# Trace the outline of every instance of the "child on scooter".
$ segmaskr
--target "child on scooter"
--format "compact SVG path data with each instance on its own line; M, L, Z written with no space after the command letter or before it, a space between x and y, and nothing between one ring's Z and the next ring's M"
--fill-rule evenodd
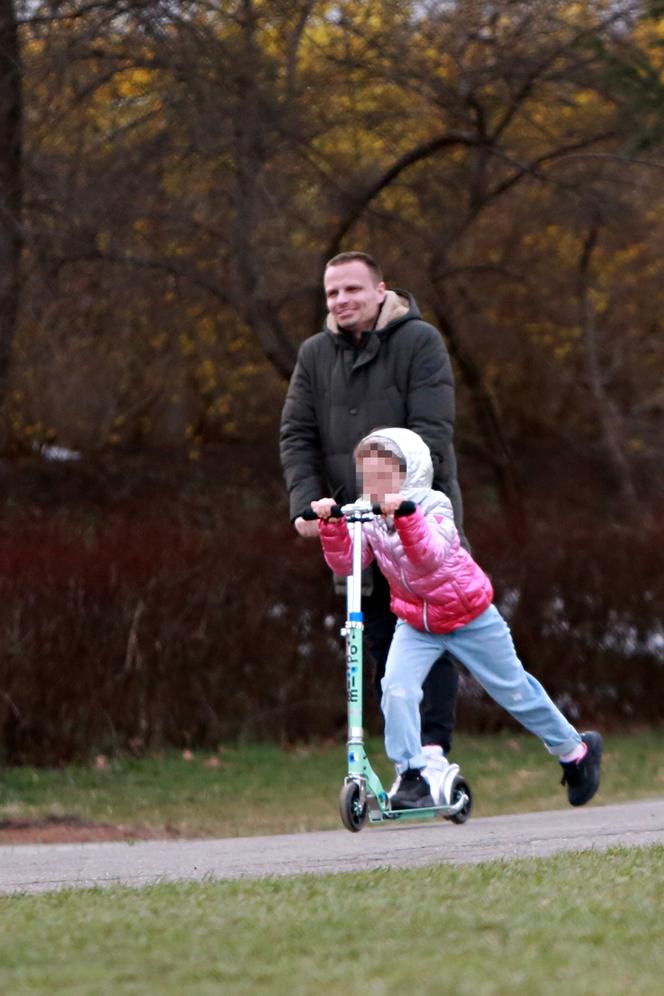
M415 809L437 805L441 774L421 745L419 708L423 683L434 662L445 649L465 665L493 699L536 736L561 763L570 805L582 806L596 794L600 780L602 737L598 732L578 733L553 703L540 683L525 671L516 654L510 630L493 603L493 589L487 576L460 544L448 497L432 489L433 471L430 450L418 434L404 428L387 428L370 433L356 446L355 457L363 497L381 505L383 515L370 521L363 530L362 567L375 560L390 585L391 607L398 619L387 661L381 706L385 719L385 746L399 776L391 794L392 809ZM319 530L326 562L335 573L349 575L352 570L352 544L346 521L329 517L334 499L324 498L310 504L320 519Z

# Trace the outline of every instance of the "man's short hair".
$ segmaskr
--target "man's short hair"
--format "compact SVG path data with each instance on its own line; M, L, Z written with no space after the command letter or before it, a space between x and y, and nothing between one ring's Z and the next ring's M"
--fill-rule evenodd
M380 266L372 256L367 253L359 251L348 251L336 255L327 262L325 269L350 262L357 261L364 263L373 274L377 284L383 281L383 274Z

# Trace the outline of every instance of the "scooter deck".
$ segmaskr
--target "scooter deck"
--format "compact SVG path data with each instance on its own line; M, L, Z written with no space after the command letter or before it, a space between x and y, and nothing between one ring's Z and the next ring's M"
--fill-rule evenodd
M459 811L455 808L447 806L431 807L410 810L389 810L373 812L369 812L369 822L374 823L391 822L402 820L418 820L433 819L436 817L448 818L455 815Z
M378 802L378 808L368 807L368 814L369 822L373 823L392 822L400 820L412 820L433 819L437 817L448 818L453 817L462 810L469 800L464 792L462 796L454 805L443 805L403 810L395 810L381 807Z

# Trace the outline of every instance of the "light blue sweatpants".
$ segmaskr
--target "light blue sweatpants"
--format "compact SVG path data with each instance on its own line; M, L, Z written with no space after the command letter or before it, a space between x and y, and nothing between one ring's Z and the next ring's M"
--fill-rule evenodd
M387 754L395 764L398 772L411 768L423 768L427 762L422 752L419 704L422 697L422 686L434 662L445 649L465 665L491 697L531 732L541 739L551 754L559 756L569 753L581 742L580 735L565 718L538 681L526 671L517 656L509 627L493 604L471 623L446 634L435 634L418 631L402 620L398 620L388 656L382 686L383 693L381 705L385 719L385 745Z

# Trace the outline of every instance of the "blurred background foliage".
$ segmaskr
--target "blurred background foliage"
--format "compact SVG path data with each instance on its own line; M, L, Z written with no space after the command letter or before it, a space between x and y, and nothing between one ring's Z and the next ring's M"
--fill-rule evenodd
M324 261L340 249L364 248L382 260L389 285L410 288L426 317L440 328L454 359L458 393L457 440L469 538L493 578L527 662L579 718L618 723L662 720L664 683L661 576L664 391L664 7L634 0L557 0L317 2L310 0L0 0L0 443L4 504L0 527L0 709L5 754L12 760L74 757L96 748L142 750L161 742L213 744L226 737L331 735L343 728L336 603L316 545L293 539L275 450L279 413L298 344L320 327L324 314L320 283ZM465 682L459 722L491 729L503 719ZM49 461L53 445L76 451L79 461Z

